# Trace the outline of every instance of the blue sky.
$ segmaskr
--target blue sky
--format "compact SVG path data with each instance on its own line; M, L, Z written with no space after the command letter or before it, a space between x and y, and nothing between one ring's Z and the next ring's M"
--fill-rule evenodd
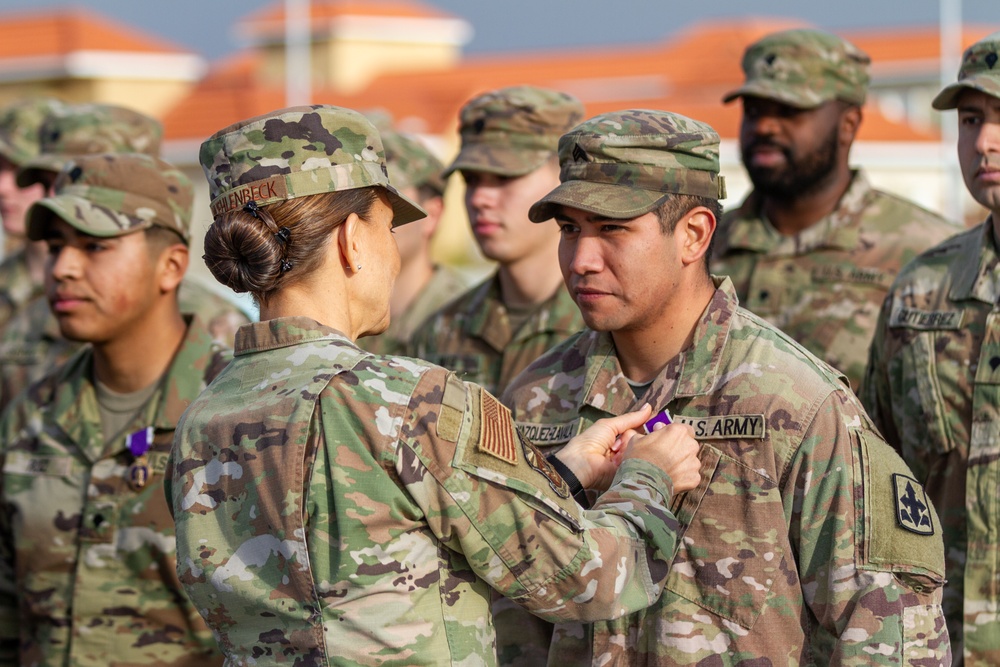
M938 0L770 0L754 2L735 0L684 3L665 0L419 0L470 21L476 33L466 48L466 53L654 42L703 20L752 16L797 18L834 31L841 29L936 23L939 15ZM237 50L240 45L231 26L239 18L276 0L76 0L73 5L86 7L176 43L212 60ZM1000 11L995 0L966 0L961 3L965 22L1000 26ZM0 12L67 6L66 0L0 0Z

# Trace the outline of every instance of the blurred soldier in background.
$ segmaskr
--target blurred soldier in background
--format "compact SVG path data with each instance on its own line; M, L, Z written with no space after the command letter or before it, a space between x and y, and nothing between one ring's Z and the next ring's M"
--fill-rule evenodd
M196 316L182 315L176 294L188 265L188 241L193 195L191 182L178 170L157 158L136 154L104 155L71 161L55 185L55 196L37 202L28 213L28 237L50 245L45 289L64 337L89 344L17 398L0 422L0 661L4 664L210 666L223 662L212 636L177 580L173 523L164 498L163 473L178 418L229 359Z
M40 125L40 149L37 155L23 163L17 175L17 183L23 188L50 188L60 170L74 158L105 153L134 153L159 156L163 128L158 121L133 110L117 106L100 104L62 106L48 115ZM79 344L63 337L44 297L38 296L28 303L0 332L0 409L6 406L19 392L70 356ZM237 328L248 319L235 305L201 285L196 279L186 278L179 293L182 311L198 314L214 337L227 346L231 345Z
M414 331L433 313L466 290L469 284L454 269L433 263L431 256L431 243L442 215L446 182L442 175L445 166L419 140L401 133L379 127L385 151L390 181L403 195L417 202L427 213L427 217L393 230L401 261L401 269L394 285L390 305L390 324L386 331L376 336L360 338L357 342L360 348L377 354L388 355L405 354L407 344Z
M945 87L933 101L934 109L958 109L958 154L964 180L973 198L990 212L984 223L925 252L902 270L883 304L861 393L863 401L889 443L901 452L941 514L947 560L947 580L944 603L956 658L969 667L1000 665L1000 506L997 502L1000 479L1000 266L1000 46L1000 33L994 33L970 47L964 55L957 82Z
M35 98L17 102L0 110L0 205L5 243L8 253L0 264L0 329L29 302L42 294L46 247L44 243L25 244L25 213L32 204L44 196L44 185L33 184L23 188L17 185L17 170L39 153L39 130L44 118L63 105L59 101L43 98Z
M583 108L579 101L563 93L529 86L518 86L483 94L467 102L460 114L461 150L444 176L459 170L466 182L466 206L472 231L484 256L499 263L496 273L432 316L415 334L408 351L412 355L449 368L465 380L475 382L496 393L545 350L582 328L581 316L563 286L556 258L559 231L554 224L533 225L526 215L531 204L560 182L556 150L559 136L582 119Z
M742 62L746 84L725 96L726 103L742 97L743 113L740 135L742 160L755 189L739 208L728 212L721 221L712 272L731 276L741 305L779 327L806 348L848 376L853 389L858 389L880 305L899 268L919 253L961 229L906 200L872 189L863 170L849 167L849 153L860 126L869 77L869 57L853 45L830 33L799 29L770 34L747 48Z

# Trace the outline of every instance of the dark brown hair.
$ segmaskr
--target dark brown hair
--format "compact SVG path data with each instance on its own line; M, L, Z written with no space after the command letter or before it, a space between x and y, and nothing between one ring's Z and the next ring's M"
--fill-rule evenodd
M286 200L252 210L247 208L237 209L219 215L206 233L204 261L218 281L239 293L248 292L262 305L275 290L303 279L320 265L333 231L353 212L367 220L378 197L375 186L314 195Z

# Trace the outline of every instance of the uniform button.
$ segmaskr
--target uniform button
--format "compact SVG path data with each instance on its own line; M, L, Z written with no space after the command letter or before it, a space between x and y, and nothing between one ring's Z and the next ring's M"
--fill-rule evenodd
M104 517L100 514L96 514L93 519L93 521L95 528L99 528L104 522Z
M1000 356L993 356L989 361L991 368L995 371L1000 365Z
M769 291L767 290L761 290L759 294L759 298L762 300L767 300L769 297Z

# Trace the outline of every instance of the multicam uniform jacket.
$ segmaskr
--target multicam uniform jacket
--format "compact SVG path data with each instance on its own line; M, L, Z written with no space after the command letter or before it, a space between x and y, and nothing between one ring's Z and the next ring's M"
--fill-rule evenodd
M924 250L962 230L958 227L910 202L871 188L863 171L858 170L835 212L794 236L783 237L761 216L759 199L752 193L739 208L724 215L720 222L712 264L712 273L730 275L742 305L778 328L847 376L856 391L863 377L869 347L881 303L900 267Z
M563 285L546 301L515 331L511 330L507 309L502 302L498 277L494 275L442 309L426 321L415 333L408 349L409 355L443 366L457 373L461 379L479 384L491 392L500 393L514 377L545 351L584 327L582 316Z
M468 290L468 282L453 269L445 266L436 266L430 280L402 316L392 316L388 330L379 335L366 337L357 341L358 346L367 351L380 355L401 355L406 353L408 342L420 325L430 316L457 296Z
M692 345L667 364L639 400L622 374L609 333L583 332L548 352L514 381L504 397L518 422L556 447L570 434L600 418L624 413L643 401L669 411L675 421L690 424L701 444L701 486L674 498L672 508L681 524L679 540L663 595L648 610L588 627L557 625L551 647L549 665L950 665L950 650L940 603L943 578L943 550L937 516L903 462L879 437L843 379L780 332L738 306L730 282L721 282L694 333ZM498 620L498 639L509 664L522 664L505 635L510 627Z
M185 595L176 574L174 529L163 489L163 473L178 419L189 404L229 359L195 318L159 388L130 432L153 426L154 438L145 459L150 476L143 487L130 480L138 460L128 450L125 440L105 448L95 390L91 379L92 353L88 346L17 399L0 422L2 481L0 488L0 664L101 666L120 665L194 666L219 665L223 660L206 625Z
M47 299L43 294L30 302L0 330L0 411L4 408L22 391L57 366L65 362L81 345L62 337L57 320L51 312ZM195 313L206 326L213 338L230 348L237 328L248 321L247 317L232 303L201 286L198 282L188 278L182 284L178 294L180 311Z
M964 619L964 650L966 667L1000 664L1000 495L1000 301L1000 260L993 222L987 223L953 238L924 253L903 270L886 299L872 345L871 359L860 396L888 442L902 454L941 514L946 551L947 575L944 604L956 654L961 651Z
M486 392L439 367L405 357L379 357L363 352L338 332L305 318L280 318L240 328L234 361L190 408L177 432L171 494L176 522L181 580L226 652L228 665L495 665L494 631L488 605L490 586L549 619L614 617L646 606L659 596L673 547L675 519L666 508L673 486L660 469L644 461L627 460L600 504L585 512L570 498L568 486L514 427L507 409Z
M4 258L0 265L0 327L4 327L10 319L24 307L29 301L42 294L43 289L41 285L36 285L30 276L24 250L20 250Z

